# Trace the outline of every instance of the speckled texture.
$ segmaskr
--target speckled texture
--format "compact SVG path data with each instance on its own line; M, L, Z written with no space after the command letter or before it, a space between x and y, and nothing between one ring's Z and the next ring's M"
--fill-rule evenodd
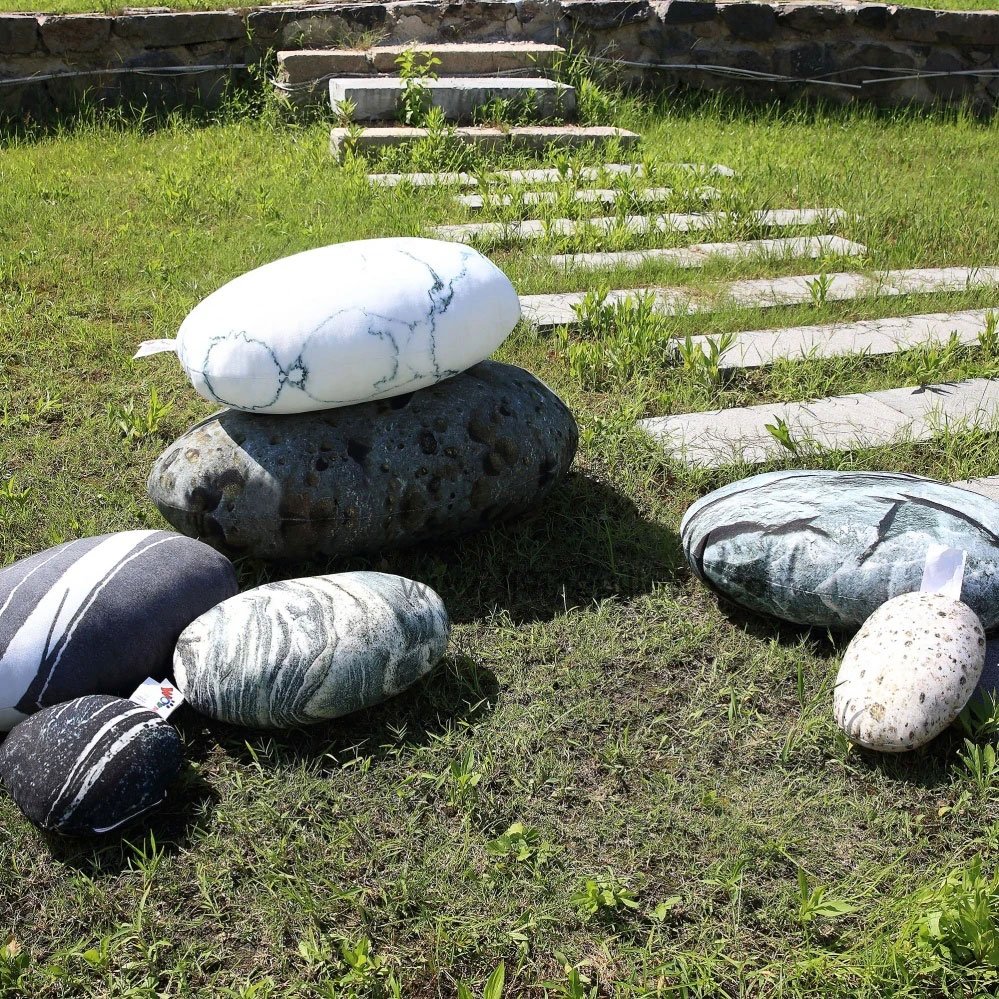
M302 413L390 397L430 386L488 357L512 331L521 314L518 296L506 276L484 256L466 245L408 236L348 242L303 252L260 267L231 281L201 302L182 323L177 342L178 357L197 391L210 401L256 413Z
M511 365L487 361L456 377L410 395L317 413L278 417L249 415L229 410L201 422L168 447L154 465L148 481L149 494L166 519L178 529L231 553L274 559L295 559L393 550L423 540L452 537L521 513L540 503L567 474L577 448L578 431L571 413L558 397L532 374Z
M886 752L903 752L926 744L954 721L971 696L984 668L986 641L978 616L966 605L938 594L914 592L896 597L884 604L866 621L848 646L838 674L834 694L834 714L838 725L853 742L870 749Z
M154 712L125 699L103 695L88 695L41 711L19 725L0 746L0 778L25 816L45 830L71 835L89 835L110 832L131 823L160 804L182 764L181 742L175 730Z
M681 539L688 562L699 577L718 592L751 611L770 614L792 622L843 629L855 629L890 597L919 589L928 547L935 542L968 552L962 599L977 613L988 631L999 625L999 503L927 478L895 473L814 471L787 471L760 474L731 484L702 497L689 508L681 523Z
M208 612L185 630L178 643L174 663L175 681L193 708L222 721L262 728L282 728L332 719L376 704L403 691L429 671L445 653L450 627L447 613L438 595L425 585L398 576L373 572L353 572L273 583L240 594Z
M209 608L239 591L232 563L207 546L171 531L135 530L71 541L13 564L0 571L0 731L7 730L38 709L90 693L128 695L149 675L161 677L169 667L175 643L183 628Z

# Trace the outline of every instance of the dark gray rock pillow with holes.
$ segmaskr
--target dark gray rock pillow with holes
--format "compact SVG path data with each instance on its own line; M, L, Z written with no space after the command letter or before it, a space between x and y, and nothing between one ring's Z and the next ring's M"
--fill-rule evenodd
M147 490L164 517L180 531L207 541L225 551L270 559L337 557L396 549L422 541L452 537L528 511L542 501L567 475L578 444L578 429L570 410L543 382L521 368L487 360L456 376L408 395L313 413L273 416L226 410L197 424L164 451L151 470Z
M75 540L45 551L0 570L0 731L7 731L38 709L94 692L127 696L150 674L159 680L170 671L175 643L184 628L208 609L239 592L234 569L230 561L206 545L170 531L137 530Z
M48 831L79 836L108 833L128 825L158 806L165 799L167 786L176 777L183 762L178 732L155 713L128 700L105 695L90 695L42 710L21 724L0 745L0 779L24 814L35 824Z
M784 471L759 474L726 486L701 498L688 509L681 523L681 540L688 563L700 579L723 596L746 609L801 624L849 630L857 628L887 599L920 588L927 550L934 542L968 552L962 598L978 615L987 631L999 625L999 503L980 495L930 479L897 473L817 471Z

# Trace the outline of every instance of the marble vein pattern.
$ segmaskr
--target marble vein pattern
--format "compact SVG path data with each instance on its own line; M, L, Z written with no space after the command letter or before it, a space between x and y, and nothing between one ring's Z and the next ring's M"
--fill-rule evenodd
M919 589L928 548L934 542L968 552L962 598L980 618L988 631L999 624L999 503L934 480L898 473L801 470L763 473L730 484L702 497L689 508L681 523L681 541L689 566L702 581L741 607L801 624L844 629L856 629L889 598Z
M125 699L104 695L88 695L42 710L17 727L0 746L0 778L23 813L43 829L70 835L104 834L126 826L158 806L165 799L167 786L177 775L183 762L178 732L154 712Z
M519 298L506 276L483 255L465 245L421 238L397 237L336 244L287 257L248 272L223 286L194 308L179 329L177 355L196 390L208 401L254 413L286 414L321 410L381 399L424 388L455 375L489 356L512 331L520 316Z
M71 541L0 569L0 731L8 730L38 709L90 693L127 694L148 676L169 668L174 644L184 627L206 610L239 591L232 563L205 544L169 531L135 530Z
M225 722L261 728L284 728L329 720L369 707L403 691L429 672L445 653L451 627L441 597L426 585L391 574L359 571L272 583L237 595L205 614L186 629L178 642L174 663L175 680L190 705L202 713Z

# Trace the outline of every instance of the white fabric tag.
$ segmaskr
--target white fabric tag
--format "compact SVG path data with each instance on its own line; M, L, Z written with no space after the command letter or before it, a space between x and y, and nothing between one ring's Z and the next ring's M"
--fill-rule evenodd
M952 548L938 544L931 544L927 551L920 592L936 593L955 601L960 601L966 560L966 551Z
M177 348L177 340L166 338L145 341L140 344L137 352L133 355L133 359L139 359L156 354L170 351L175 352Z
M168 681L157 681L150 677L143 682L130 697L132 701L157 713L166 720L184 701L183 695Z

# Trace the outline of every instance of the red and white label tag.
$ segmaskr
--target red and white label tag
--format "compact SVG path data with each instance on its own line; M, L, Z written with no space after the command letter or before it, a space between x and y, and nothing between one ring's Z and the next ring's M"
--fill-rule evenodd
M183 702L183 696L169 680L157 681L152 678L147 678L130 697L132 701L157 713L166 720Z

